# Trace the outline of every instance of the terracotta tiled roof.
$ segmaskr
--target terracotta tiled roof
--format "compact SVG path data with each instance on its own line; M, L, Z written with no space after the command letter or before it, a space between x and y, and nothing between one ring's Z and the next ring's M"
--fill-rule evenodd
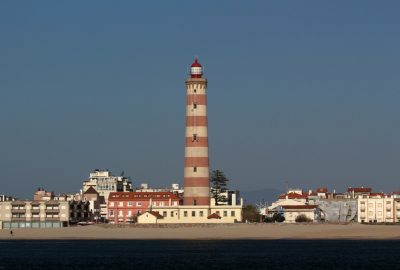
M319 193L327 193L328 191L329 190L325 187L320 187L316 189L316 192Z
M163 219L163 216L158 213L159 212L151 211L149 211L145 213L148 213L154 216L158 219Z
M89 187L84 193L85 194L98 194L98 193L93 187Z
M372 190L372 188L366 188L362 187L358 188L353 188L349 187L347 190L348 192L352 192L354 191L356 193L367 192L371 192Z
M383 193L370 193L370 196L379 196L383 197L386 195Z
M174 193L170 192L111 192L108 199L110 201L135 201L140 200L140 201L152 199L153 201L162 200L170 200L168 199L177 200L181 200L179 199L181 198Z
M283 194L278 197L280 199L285 199L287 195L289 199L306 199L308 196L308 194L303 194L293 193L289 193L287 194Z
M318 207L315 205L283 205L282 208L287 209L314 209Z
M214 213L210 215L206 218L211 219L221 219L221 217L216 213Z

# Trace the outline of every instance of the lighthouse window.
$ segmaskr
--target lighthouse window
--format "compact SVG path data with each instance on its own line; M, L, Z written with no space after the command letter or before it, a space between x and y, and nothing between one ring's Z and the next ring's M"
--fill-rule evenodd
M193 167L193 172L197 172L197 167Z
M196 89L194 89L194 93L196 93Z
M193 134L193 140L191 141L197 141L198 137L197 139L197 134Z
M194 110L195 109L197 108L197 104L195 102L193 105Z

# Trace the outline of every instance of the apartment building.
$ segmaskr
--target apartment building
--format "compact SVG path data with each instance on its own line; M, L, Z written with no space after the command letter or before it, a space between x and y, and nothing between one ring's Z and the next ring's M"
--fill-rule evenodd
M108 201L108 221L115 223L128 223L136 221L136 217L147 211L151 211L155 207L172 206L176 207L182 203L182 198L172 192L114 192L109 195Z
M367 195L358 196L358 222L363 223L365 222L370 223L395 222L397 216L400 216L400 207L396 204L395 206L395 201L394 197L390 195L386 195L382 193L371 193ZM394 211L396 207L398 210Z
M56 201L52 200L48 201L26 201L18 200L16 201L12 201L0 202L0 221L2 229L21 228L47 228L68 226L69 218L69 203L65 201Z

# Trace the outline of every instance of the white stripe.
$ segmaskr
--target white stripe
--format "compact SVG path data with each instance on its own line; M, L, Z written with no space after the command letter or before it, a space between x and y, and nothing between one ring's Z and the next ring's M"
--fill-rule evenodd
M185 167L184 170L184 177L209 177L209 168L207 167L199 167L195 168L198 170L195 172L194 173L193 167Z
M190 127L186 127L186 137L191 137L194 135L192 134L197 134L197 136L204 137L208 137L208 128L205 126L188 126Z
M186 147L185 150L185 157L208 157L208 147Z
M195 109L193 105L187 105L186 108L186 116L207 116L207 109L206 105L197 105L197 106Z
M185 187L184 190L184 196L187 197L205 197L209 196L209 187Z

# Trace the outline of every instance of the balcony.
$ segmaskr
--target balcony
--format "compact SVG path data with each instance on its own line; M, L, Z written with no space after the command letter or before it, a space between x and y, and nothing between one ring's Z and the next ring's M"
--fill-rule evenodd
M11 221L26 221L26 217L24 216L22 217L11 217Z
M46 216L45 221L58 221L61 219L58 217L47 217Z
M26 209L20 208L15 208L11 209L11 211L12 214L25 213L26 211Z

